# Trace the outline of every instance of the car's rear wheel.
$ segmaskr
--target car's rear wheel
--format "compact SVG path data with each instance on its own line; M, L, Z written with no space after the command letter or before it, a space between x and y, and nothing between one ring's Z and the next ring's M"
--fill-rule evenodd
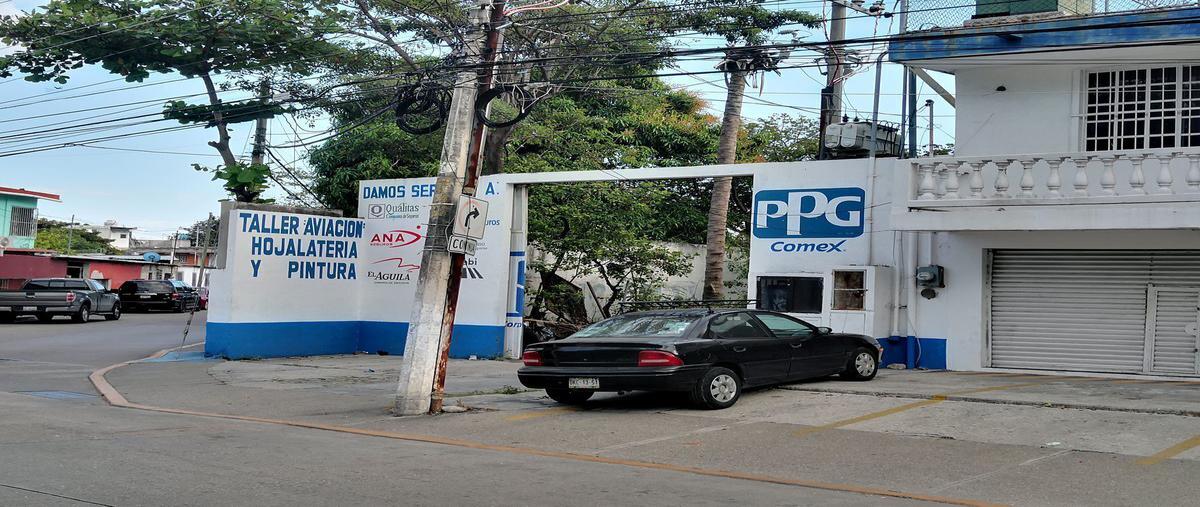
M878 361L875 355L865 347L860 347L854 351L841 375L844 379L862 381L874 379L878 371Z
M723 409L734 405L740 397L742 384L740 378L735 371L722 367L713 367L706 372L697 383L690 394L692 402L702 408L709 409Z
M45 313L40 313L35 315L38 321L43 322L48 322L52 320L53 319L53 315Z
M121 304L114 304L113 308L110 314L105 315L105 319L111 321L119 320L121 316Z
M76 313L72 315L72 321L79 323L88 322L90 318L90 309L88 305L83 305Z
M546 391L549 397L559 403L570 405L580 405L584 403L592 397L595 391L591 390L552 388L547 388Z

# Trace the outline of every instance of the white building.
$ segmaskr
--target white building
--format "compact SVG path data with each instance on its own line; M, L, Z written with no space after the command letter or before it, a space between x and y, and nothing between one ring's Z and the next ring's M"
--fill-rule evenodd
M108 240L113 247L121 251L125 251L131 248L133 240L133 232L137 227L119 225L116 220L107 220L101 225L86 224L80 227L94 232L102 238Z
M1197 8L1144 10L1112 14L1092 14L1094 6L1072 2L1028 18L998 18L970 21L974 26L910 32L889 45L891 60L953 76L956 84L955 156L901 161L892 191L891 222L902 237L899 306L890 334L945 339L946 366L952 369L1012 368L1195 376L1200 372L1197 354L1200 289L1200 98ZM927 265L944 266L945 284L931 300L918 295L912 268ZM1114 1L1111 8L1136 9L1136 4Z

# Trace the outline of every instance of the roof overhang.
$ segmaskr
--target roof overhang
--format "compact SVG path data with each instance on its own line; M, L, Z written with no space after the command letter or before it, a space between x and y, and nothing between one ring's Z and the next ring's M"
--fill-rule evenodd
M4 187L0 186L0 195L8 195L24 197L29 197L37 199L48 200L56 202L61 202L60 195L44 192L32 191L21 188Z

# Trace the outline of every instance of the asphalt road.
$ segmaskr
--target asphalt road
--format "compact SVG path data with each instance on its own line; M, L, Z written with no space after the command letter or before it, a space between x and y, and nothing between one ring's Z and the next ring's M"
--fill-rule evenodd
M144 356L153 351L179 344L187 315L131 314L114 323L98 320L87 324L21 322L0 327L0 506L82 505L528 505L718 505L741 504L784 505L918 505L909 500L623 466L393 440L249 422L147 412L110 407L91 389L85 377L97 367Z
M120 362L144 357L158 350L180 345L190 314L157 313L125 313L119 321L107 321L101 316L93 316L91 321L85 324L74 323L68 317L58 317L47 323L40 323L32 317L24 317L12 324L0 324L0 359L16 359L26 361L61 362L101 367ZM187 339L187 344L203 341L206 312L196 312Z

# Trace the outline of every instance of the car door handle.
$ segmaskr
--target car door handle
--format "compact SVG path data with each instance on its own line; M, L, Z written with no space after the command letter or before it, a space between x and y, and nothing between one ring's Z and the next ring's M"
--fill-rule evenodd
M794 349L798 349L803 347L803 344L801 343L796 343L789 345Z
M743 346L735 346L731 349L735 352L744 352L748 349L747 348Z

